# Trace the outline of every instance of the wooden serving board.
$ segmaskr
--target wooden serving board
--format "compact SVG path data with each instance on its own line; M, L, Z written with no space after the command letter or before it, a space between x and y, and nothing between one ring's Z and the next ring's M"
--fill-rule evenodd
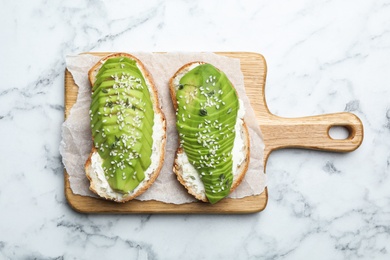
M265 166L271 152L277 149L286 148L300 148L339 152L348 152L357 149L363 140L363 125L358 117L350 113L338 113L299 118L284 118L271 114L266 103L264 89L267 69L265 60L262 54L246 52L222 52L217 54L240 59L241 67L244 77L246 91L259 123L263 136L265 145L264 160ZM117 203L91 197L75 195L70 188L69 177L65 169L65 193L69 204L74 210L84 213L114 213L118 214L141 213L152 213L213 214L238 214L258 212L264 210L267 204L268 194L267 187L261 195L251 196L240 199L225 199L214 205L198 202L177 205L154 201L143 201L133 200L126 203ZM77 98L78 88L75 84L70 72L65 70L65 119ZM329 135L329 129L334 126L344 126L349 132L347 139L339 140L332 139ZM104 56L108 53L93 53L95 55Z

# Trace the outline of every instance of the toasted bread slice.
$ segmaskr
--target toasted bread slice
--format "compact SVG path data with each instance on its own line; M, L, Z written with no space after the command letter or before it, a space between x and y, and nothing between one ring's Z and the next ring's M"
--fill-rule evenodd
M234 145L232 153L233 155L233 181L230 189L230 193L236 189L242 181L248 168L250 159L250 137L244 119L244 107L240 99L240 108L238 112L235 128L236 135L234 141ZM201 180L200 175L195 168L189 161L183 147L179 147L176 152L173 168L174 173L176 174L179 181L187 190L189 194L193 195L197 199L204 202L209 202L205 192L204 185ZM178 91L180 79L188 72L198 66L206 63L202 62L193 62L185 65L180 68L169 81L170 92L175 110L177 111L179 105L176 98L176 91Z
M106 179L102 166L102 159L95 147L92 148L90 155L86 162L85 167L86 175L90 182L90 190L105 199L120 202L125 202L133 199L145 192L152 184L158 176L164 161L166 138L166 124L165 117L160 107L157 91L153 80L150 74L139 59L129 54L125 53L114 53L103 58L95 65L91 68L88 75L91 86L93 86L96 80L96 76L102 66L107 60L111 58L126 57L136 62L136 65L141 72L144 78L149 91L153 109L154 111L154 122L152 132L153 142L152 146L151 163L145 172L145 179L132 191L127 193L123 193L113 190Z

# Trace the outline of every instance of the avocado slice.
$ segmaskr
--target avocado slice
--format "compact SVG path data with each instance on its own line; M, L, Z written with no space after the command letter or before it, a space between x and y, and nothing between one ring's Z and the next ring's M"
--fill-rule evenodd
M154 116L153 105L148 87L142 74L136 65L135 61L125 57L109 58L101 67L96 76L96 80L93 87L92 98L90 109L91 128L95 147L103 160L102 166L104 171L105 176L111 188L116 191L122 193L128 193L134 190L145 178L145 171L150 167L153 142L152 136L153 134Z
M232 156L235 134L234 127L236 123L239 106L238 96L233 86L224 73L210 64L202 64L189 71L180 79L179 84L176 88L176 97L178 105L176 116L178 118L176 123L180 138L180 143L187 155L191 164L195 167L205 187L205 192L209 202L213 204L219 201L228 195L233 181Z
M129 89L127 88L136 89L140 89L146 96L150 95L149 91L146 85L145 79L143 77L141 71L137 68L132 66L126 67L127 66L122 66L118 68L108 69L103 72L99 71L96 77L96 80L93 87L94 92L100 86L102 82L107 81L111 83L114 81L114 84L111 86L116 89L121 88Z

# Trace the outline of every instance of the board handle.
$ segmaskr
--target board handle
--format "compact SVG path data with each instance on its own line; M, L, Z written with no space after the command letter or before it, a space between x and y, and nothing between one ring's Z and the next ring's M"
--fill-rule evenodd
M285 118L270 114L269 125L260 127L263 129L263 127L271 129L264 129L267 133L264 141L269 144L265 152L269 153L275 150L283 148L299 148L339 152L349 152L358 148L362 142L363 138L363 126L361 120L354 114L346 112L329 114L297 118ZM346 128L349 133L348 137L344 139L334 139L330 136L329 131L331 128L336 126Z

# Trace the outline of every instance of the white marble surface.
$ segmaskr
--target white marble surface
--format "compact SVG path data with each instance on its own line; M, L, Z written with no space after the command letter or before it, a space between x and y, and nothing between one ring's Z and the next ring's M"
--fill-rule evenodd
M3 1L1 10L0 87L0 163L0 259L163 259L390 259L390 31L390 2L385 0L371 1L312 1L304 0L278 1L132 1L57 1ZM163 215L85 215L76 213L68 207L63 190L63 168L58 150L64 106L64 71L66 54L88 51L124 51L250 51L262 53L268 61L268 71L266 96L270 110L280 116L295 117L345 111L353 112L362 119L365 129L365 138L361 147L353 153L343 154L298 150L283 150L272 153L267 166L269 197L267 208L261 213L241 216Z

